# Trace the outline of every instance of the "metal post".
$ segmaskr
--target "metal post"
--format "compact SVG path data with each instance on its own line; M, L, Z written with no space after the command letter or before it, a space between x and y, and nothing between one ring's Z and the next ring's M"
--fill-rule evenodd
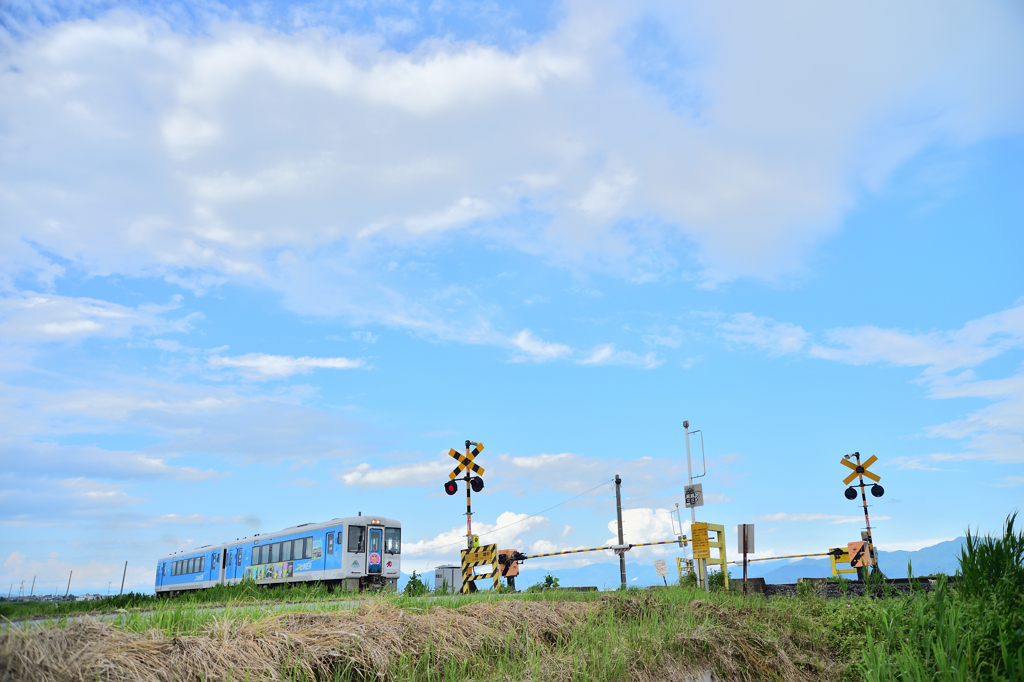
M470 469L467 465L465 479L466 483L467 519L467 549L472 549L473 547L471 524L471 475ZM471 441L465 440L466 456L468 459L470 452Z
M688 478L688 485L693 486L692 466L689 439L689 425L688 420L684 420L683 424L684 428L687 458ZM703 585L708 592L709 586L706 579L706 561L692 557L696 564L698 583ZM695 514L695 507L691 507L691 523L696 523Z
M72 569L69 573L69 578L65 597L66 599L69 593L71 580L73 574L73 570Z
M126 560L122 578L121 589L119 595L123 595L123 590L128 562Z
M862 501L865 518L867 537L867 552L872 562L872 566L877 570L877 566L875 566L874 559L873 542L866 498L866 485L864 482L863 469L861 466L859 451L854 453L857 461L857 468L859 472L859 477ZM864 578L868 575L870 569L864 569Z
M618 538L618 545L624 545L624 540L620 490L621 480L617 473L614 479L615 483L616 500L617 512ZM619 554L620 576L621 586L624 590L627 586L625 556L624 552Z
M34 574L30 592L30 597L33 596L34 592L34 585L36 581L36 577Z

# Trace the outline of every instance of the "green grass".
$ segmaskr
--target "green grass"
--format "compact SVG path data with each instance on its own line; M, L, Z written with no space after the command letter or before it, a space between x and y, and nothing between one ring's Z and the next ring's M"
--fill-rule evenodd
M40 617L50 618L86 614L99 614L127 610L163 609L171 605L187 606L192 605L203 607L212 606L265 603L272 604L308 602L333 602L372 598L377 592L347 592L339 590L329 591L325 585L319 583L270 586L261 586L249 580L235 585L221 585L206 589L191 591L175 597L158 598L154 595L134 593L108 597L93 601L63 602L0 602L0 617L10 620Z
M963 680L1024 681L1024 535L1014 528L1016 517L1016 512L1007 518L1000 536L979 536L968 531L965 547L959 559L960 567L953 590L941 576L934 591L885 600L882 612L869 625L867 642L860 665L864 679L873 682L932 680L953 682Z

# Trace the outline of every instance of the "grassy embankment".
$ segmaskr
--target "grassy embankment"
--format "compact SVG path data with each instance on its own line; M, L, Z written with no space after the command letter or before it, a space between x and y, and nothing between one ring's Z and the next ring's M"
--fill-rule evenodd
M153 595L134 593L113 596L93 601L61 602L0 602L0 618L11 620L42 617L49 618L86 614L98 614L118 611L161 608L170 604L187 607L191 605L200 608L214 606L268 603L297 603L368 598L370 594L338 591L330 592L321 584L269 587L259 586L251 581L237 585L220 586L188 593L173 599L162 599Z
M119 614L114 623L79 620L50 627L11 628L0 634L0 679L244 680L249 679L330 680L519 680L593 680L678 679L697 670L713 669L720 680L1024 680L1024 535L1014 532L1012 516L1000 538L969 536L955 590L941 585L933 592L879 599L861 597L825 602L809 591L798 599L747 597L719 590L708 595L688 587L609 593L541 593L424 599L400 594L372 595L338 608L353 595L332 595L332 599L302 598L315 604L283 607L249 598L220 600L229 606L216 612L194 599L165 601Z

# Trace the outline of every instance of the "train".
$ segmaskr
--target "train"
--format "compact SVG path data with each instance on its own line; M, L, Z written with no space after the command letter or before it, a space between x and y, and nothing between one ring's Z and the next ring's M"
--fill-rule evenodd
M331 589L337 588L354 591L375 587L397 587L400 574L401 542L401 522L380 516L364 516L360 513L357 517L338 518L318 523L305 523L276 532L261 534L215 545L204 545L193 550L169 554L159 559L156 568L155 591L158 596L175 596L187 591L204 589L219 585L229 585L251 580L260 585L272 585L321 582Z

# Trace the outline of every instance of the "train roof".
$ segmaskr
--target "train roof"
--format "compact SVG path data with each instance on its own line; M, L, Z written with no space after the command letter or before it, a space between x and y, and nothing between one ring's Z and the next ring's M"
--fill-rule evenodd
M281 536L294 534L306 531L313 531L341 524L350 525L361 523L365 525L381 525L394 528L401 528L401 521L381 516L361 515L354 517L335 518L324 522L309 522L286 528L282 530L243 537L235 540L209 545L205 545L189 550L185 550L162 556L157 561L169 560L201 554L210 551L249 542L256 543L263 540L271 540Z

